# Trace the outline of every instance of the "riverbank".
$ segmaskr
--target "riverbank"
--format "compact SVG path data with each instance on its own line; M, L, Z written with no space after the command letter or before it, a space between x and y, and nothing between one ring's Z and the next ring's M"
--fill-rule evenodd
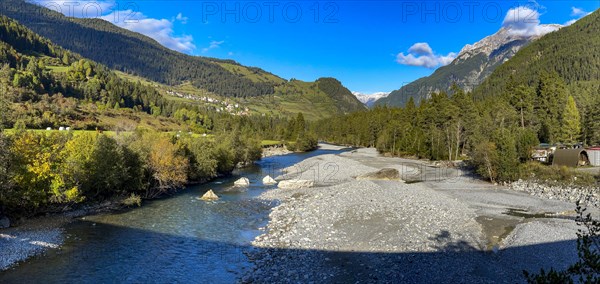
M280 146L273 146L262 148L262 158L270 157L273 156L284 155L289 154L294 152L287 150L287 148L283 145Z
M20 262L37 255L42 254L49 249L60 249L65 239L63 227L77 218L99 213L115 211L123 208L122 204L118 201L108 201L95 204L84 205L75 209L60 213L50 214L29 219L25 219L17 226L0 230L0 246L2 253L0 256L0 271L8 269L12 267Z
M380 157L374 149L358 149L339 155L324 155L308 159L288 169L288 174L277 179L293 178L314 179L317 187L300 189L275 189L263 193L259 198L282 201L280 205L272 210L269 222L263 234L256 238L253 244L256 248L248 253L255 266L254 270L246 275L243 282L385 282L394 281L417 282L454 282L469 283L492 282L523 282L522 270L537 272L541 268L563 269L577 259L576 242L577 227L574 221L574 203L546 199L483 182L458 169L432 167L428 162ZM358 176L378 171L383 168L395 168L406 182L383 180L356 180Z

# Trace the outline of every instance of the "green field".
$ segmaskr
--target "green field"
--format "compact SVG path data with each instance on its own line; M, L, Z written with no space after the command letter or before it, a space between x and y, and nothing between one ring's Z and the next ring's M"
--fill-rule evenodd
M66 73L69 69L69 67L67 66L47 66L45 67L51 71L51 72L56 73Z
M262 140L261 142L261 146L263 147L267 147L274 146L283 145L284 143L284 142L276 140Z

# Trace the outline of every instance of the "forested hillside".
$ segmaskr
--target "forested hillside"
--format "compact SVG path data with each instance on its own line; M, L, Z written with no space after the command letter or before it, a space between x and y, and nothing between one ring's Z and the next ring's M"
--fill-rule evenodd
M320 138L333 142L362 146L375 146L382 152L397 156L411 156L436 160L468 160L482 176L495 181L507 181L529 177L533 174L542 174L544 170L530 163L530 150L541 142L555 144L571 144L582 142L586 145L600 145L600 71L600 13L598 11L570 26L547 35L518 52L513 58L498 68L481 87L474 92L465 92L455 84L449 92L434 93L430 98L416 102L410 97L403 109L382 107L367 112L359 112L322 121L314 124ZM552 173L557 176L562 175L568 180L570 175Z
M151 80L172 85L188 81L199 87L220 95L242 97L257 96L274 93L274 87L273 82L255 82L247 78L238 76L230 72L218 64L219 60L186 55L167 49L148 37L123 29L103 20L97 19L84 19L68 18L61 14L22 0L2 0L0 4L0 13L17 20L39 34L50 39L55 43L69 50L79 53L83 56L104 64L110 68L142 76ZM238 64L228 60L229 64ZM255 71L265 73L257 68Z
M548 34L519 51L513 58L500 66L482 84L475 92L479 96L496 95L506 88L508 84L524 84L528 86L535 86L540 76L544 73L557 73L565 82L569 91L576 99L579 106L585 108L596 99L597 92L600 87L600 11L597 11L558 31Z
M186 55L166 48L150 38L118 27L104 20L69 18L57 12L20 0L5 0L0 3L0 13L15 19L39 34L50 39L55 43L69 50L124 73L142 77L155 82L175 87L184 84L190 84L202 94L212 94L226 98L240 99L248 103L250 108L263 113L293 117L299 112L306 112L308 119L322 118L334 114L360 110L364 107L340 84L329 84L336 85L325 93L316 88L317 82L311 84L316 87L308 89L300 88L296 85L259 68L243 66L234 61ZM297 90L291 94L289 90Z
M496 69L500 65L514 56L520 49L539 38L537 35L522 35L511 33L511 30L507 28L501 28L498 32L483 39L472 45L466 45L451 63L436 70L429 76L421 78L403 86L398 90L392 92L388 96L377 101L376 105L400 106L404 106L411 97L416 101L427 98L434 92L449 91L451 86L455 84L466 91L471 91L476 87ZM558 29L558 27L551 25L543 25L549 27Z
M261 140L290 141L290 148L301 151L310 150L316 146L314 135L308 133L302 113L293 119L269 116L237 116L227 113L219 113L200 104L165 98L154 85L130 80L100 64L57 46L11 19L0 15L0 216L20 216L65 209L82 202L92 202L115 198L120 199L127 205L139 204L142 198L154 198L182 187L189 182L205 181L220 175L230 174L236 166L250 163L261 158Z

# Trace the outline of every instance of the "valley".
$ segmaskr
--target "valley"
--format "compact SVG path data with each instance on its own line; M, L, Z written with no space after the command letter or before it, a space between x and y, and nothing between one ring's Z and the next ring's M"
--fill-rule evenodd
M600 151L600 6L587 3L543 2L549 7L499 4L499 19L479 18L477 24L438 18L423 4L382 1L369 6L359 2L287 3L282 11L296 10L297 19L284 15L282 22L252 21L233 3L210 7L195 1L165 4L158 0L141 3L145 11L121 10L120 4L109 0L83 6L85 14L58 9L46 0L1 0L0 5L0 283L169 283L599 283ZM138 18L123 23L111 18L122 12ZM98 4L98 15L90 17L85 8ZM261 13L264 3L246 3ZM221 21L203 21L208 13Z

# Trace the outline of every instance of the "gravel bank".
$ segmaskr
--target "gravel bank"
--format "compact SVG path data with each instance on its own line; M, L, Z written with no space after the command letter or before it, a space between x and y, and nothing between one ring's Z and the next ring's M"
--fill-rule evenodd
M271 147L263 148L262 151L262 157L264 158L272 156L284 155L287 154L292 153L291 151L287 150L288 149L284 146L280 147Z
M600 188L575 187L555 186L547 186L535 182L519 180L519 181L511 183L510 188L516 191L526 192L534 196L550 199L560 200L574 203L578 201L583 205L589 206L600 207Z
M95 204L85 205L78 209L53 215L38 217L26 220L19 226L0 230L0 271L8 269L33 256L43 253L49 249L59 249L64 241L64 226L75 218L98 213L113 211L123 207L118 200Z
M68 218L64 216L53 216L33 219L28 221L22 226L0 230L0 271L8 268L19 262L24 260L32 256L42 253L46 250L59 248L62 244L64 240L62 226L68 222Z
M576 259L575 234L577 228L570 212L575 206L571 203L540 198L476 180L455 170L440 175L438 170L427 162L379 157L373 149L358 149L339 155L322 155L308 159L288 169L287 173L277 179L313 179L318 187L299 189L275 189L263 193L260 198L281 201L280 205L273 209L265 233L256 238L248 255L255 265L254 271L244 277L242 282L265 283L329 282L340 283L418 282L463 283L508 283L523 282L522 269L536 271L540 268L564 268ZM382 168L395 168L405 175L416 175L420 177L416 183L376 180L355 180L357 176L376 171ZM558 217L536 216L537 212L559 213Z

